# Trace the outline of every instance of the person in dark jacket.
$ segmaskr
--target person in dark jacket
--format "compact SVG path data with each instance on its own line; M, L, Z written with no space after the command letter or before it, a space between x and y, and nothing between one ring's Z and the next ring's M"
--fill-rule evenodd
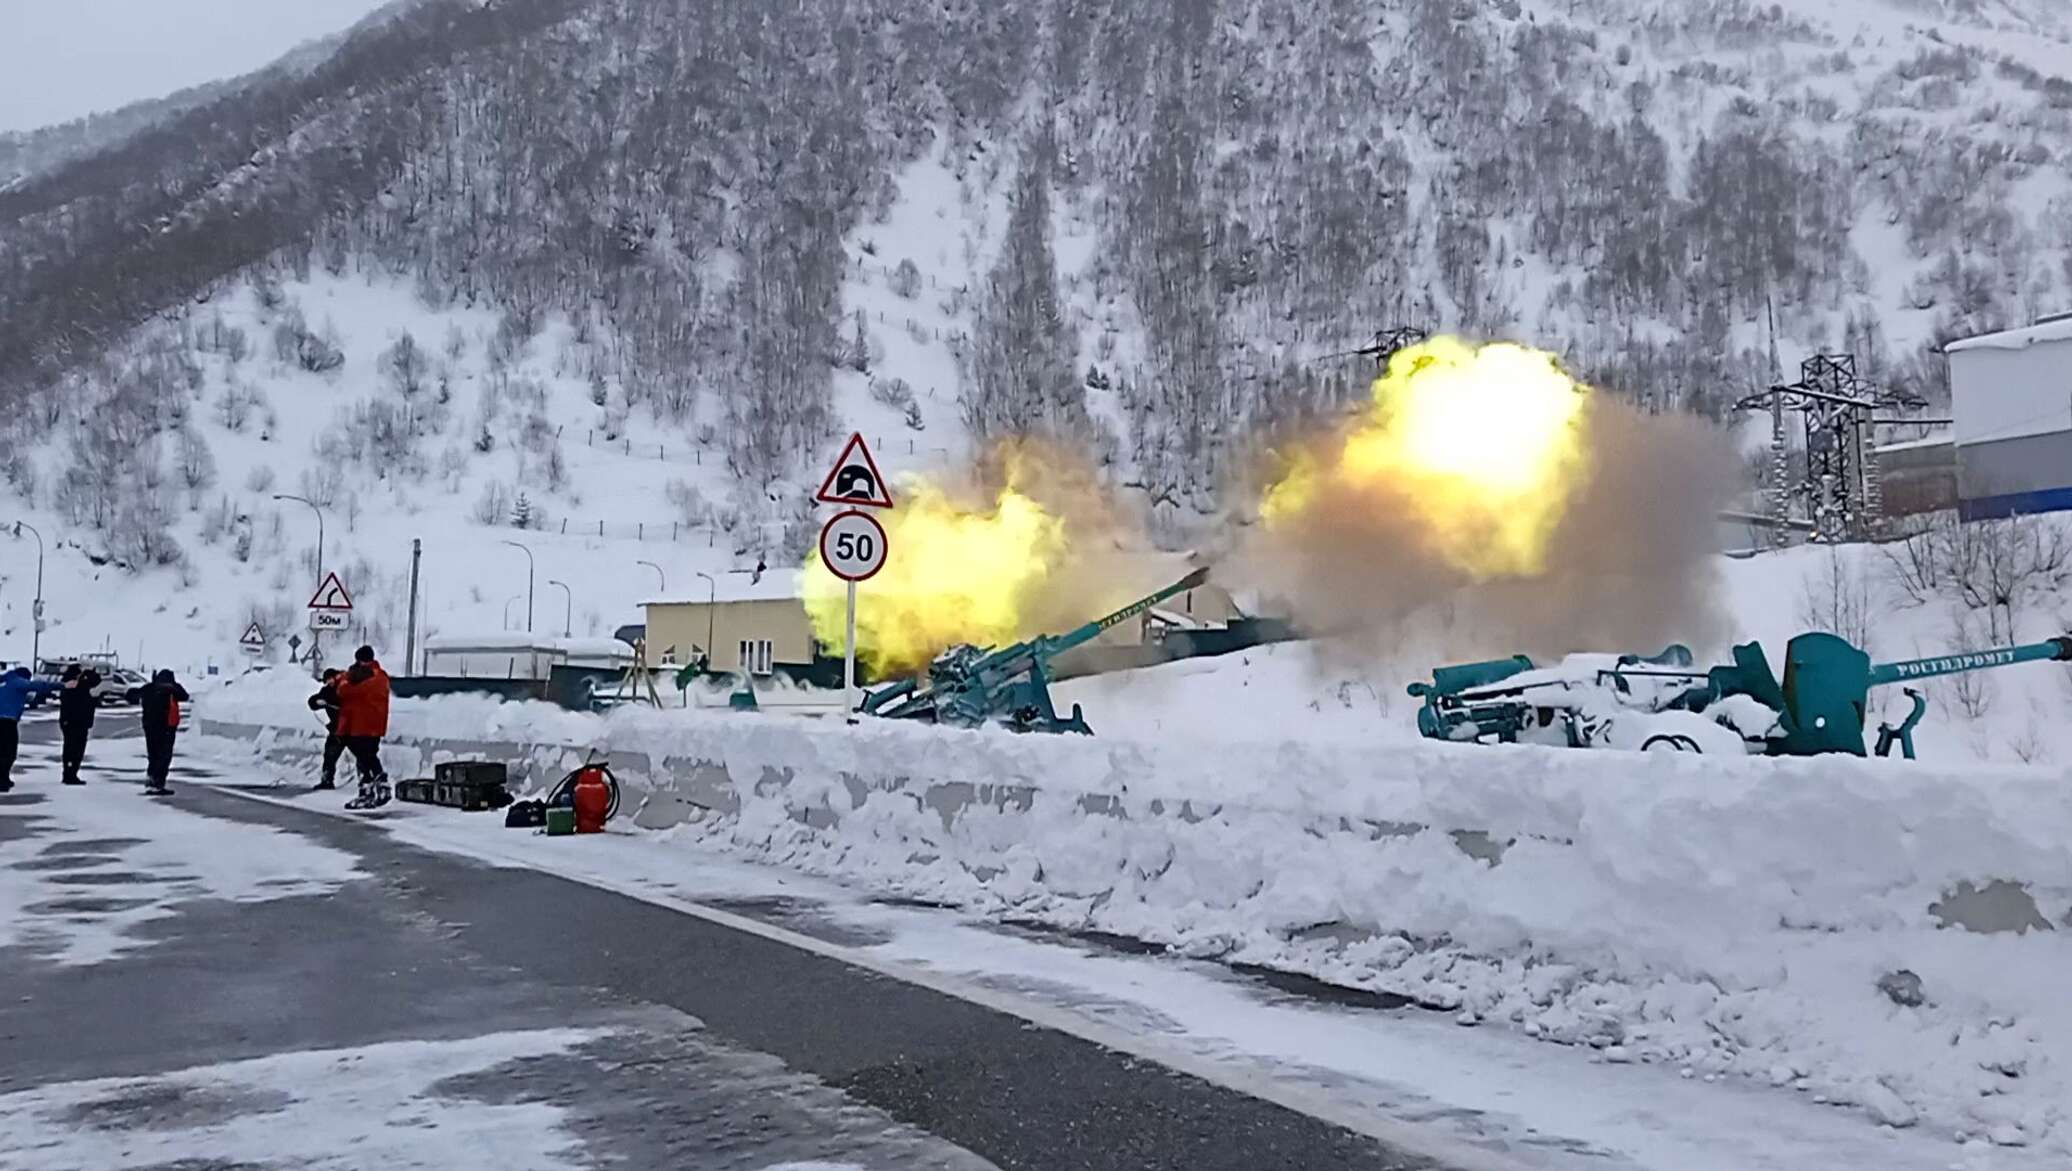
M140 690L141 717L147 752L147 795L165 795L171 792L167 782L181 715L181 705L190 701L190 697L170 670L159 670L152 681Z
M336 685L342 673L334 668L327 668L322 672L320 689L307 700L310 711L323 713L326 722L327 734L323 751L321 778L316 790L334 790L337 764L346 747L345 739L339 732L339 717L341 704Z
M375 808L387 803L392 798L388 780L379 758L380 743L387 730L390 696L389 679L369 645L356 650L355 663L335 685L340 702L338 731L355 760L359 775L360 793L346 805L351 809Z
M19 721L32 697L44 695L58 690L58 684L34 679L28 667L18 666L0 676L0 794L12 790L11 771L17 755L19 742Z
M62 738L62 783L66 785L84 785L80 773L87 743L96 717L99 700L96 691L102 680L96 671L72 663L64 672L59 693L60 727Z

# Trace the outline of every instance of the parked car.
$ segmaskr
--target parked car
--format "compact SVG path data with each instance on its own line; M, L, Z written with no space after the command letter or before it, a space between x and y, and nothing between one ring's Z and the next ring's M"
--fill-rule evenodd
M139 672L123 668L114 668L103 672L103 681L97 693L97 700L100 706L107 707L139 703L140 690L148 683L148 679Z
M116 666L110 655L85 655L76 657L44 658L37 665L36 678L55 683L62 682L66 670L75 665L84 670L93 670L103 678L95 696L99 705L105 707L136 701L133 693L147 681L137 672ZM29 706L38 707L52 699L48 694L37 694L29 698Z

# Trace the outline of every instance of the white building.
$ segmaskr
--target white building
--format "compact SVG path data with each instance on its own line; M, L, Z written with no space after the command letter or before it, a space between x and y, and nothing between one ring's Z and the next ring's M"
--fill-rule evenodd
M519 632L476 635L439 636L426 640L423 673L428 676L504 680L546 680L555 665L623 671L634 663L634 648L614 639L560 638Z
M1960 516L1972 519L2072 509L2072 312L2045 318L2034 325L1951 342L1945 348L1950 370Z

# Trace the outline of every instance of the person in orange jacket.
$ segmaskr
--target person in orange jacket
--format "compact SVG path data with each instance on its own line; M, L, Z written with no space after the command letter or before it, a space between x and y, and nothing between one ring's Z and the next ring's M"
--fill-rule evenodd
M388 780L379 758L380 743L387 731L391 685L371 646L362 646L355 652L355 663L332 685L339 703L337 733L354 759L359 775L359 793L345 806L350 809L371 809L385 804L392 798Z

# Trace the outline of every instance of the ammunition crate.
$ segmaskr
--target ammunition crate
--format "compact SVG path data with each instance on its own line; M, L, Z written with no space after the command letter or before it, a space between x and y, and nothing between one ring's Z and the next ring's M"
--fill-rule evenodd
M475 787L504 787L507 782L506 766L499 762L467 761L451 761L435 765L434 778L438 783Z

